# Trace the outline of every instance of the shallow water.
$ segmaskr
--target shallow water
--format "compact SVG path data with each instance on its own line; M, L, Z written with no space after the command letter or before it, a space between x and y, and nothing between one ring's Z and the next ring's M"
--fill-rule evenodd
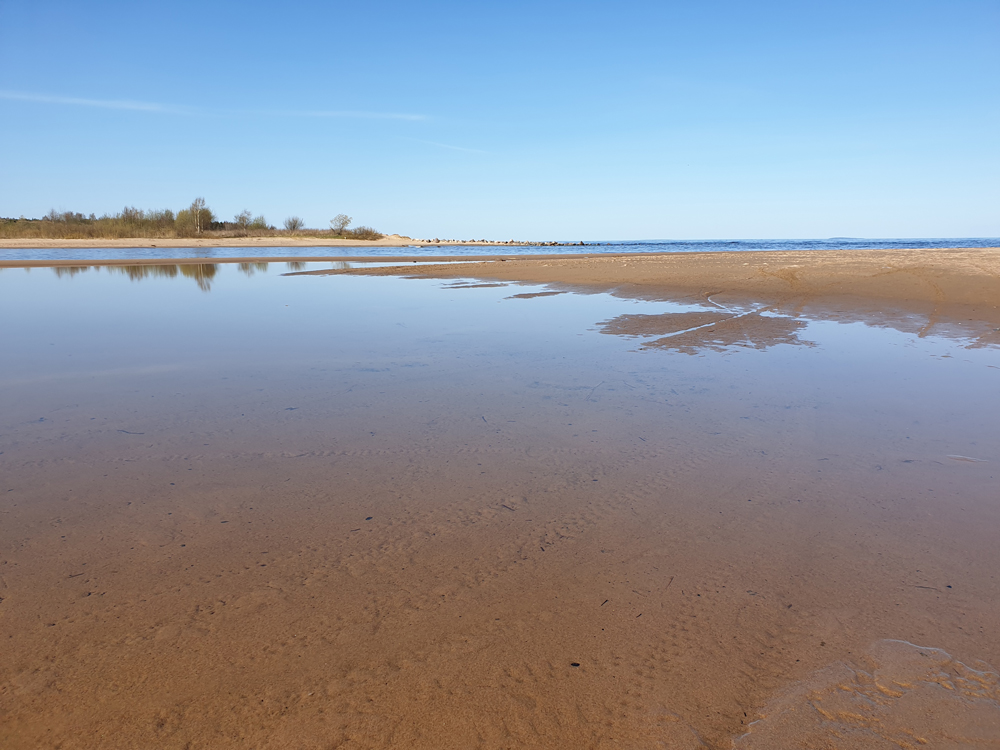
M782 250L893 249L935 248L983 248L1000 246L1000 238L910 238L888 239L832 238L833 239L685 240L608 241L591 240L555 246L545 245L515 245L507 246L414 244L404 247L351 247L347 246L307 247L265 247L259 246L212 248L84 248L0 249L0 261L9 260L34 261L72 259L99 261L126 259L141 260L255 258L335 257L437 256L541 255L567 253L667 253Z
M904 748L916 746L959 748L1000 747L1000 678L992 667L981 663L970 666L959 662L943 651L897 640L881 640L852 664L838 663L791 687L764 710L764 714L735 745L741 750L801 747L821 747L837 750L853 748Z
M0 678L0 742L4 747L173 746L534 746L729 747L762 712L797 717L770 731L791 747L814 728L819 675L843 668L864 682L885 638L941 649L983 675L1000 662L996 473L1000 458L1000 351L972 324L929 329L917 318L689 306L519 285L345 276L290 276L284 263L98 270L8 269L0 273L0 394L0 541ZM850 728L871 747L917 704L954 716L952 701L923 688ZM1000 725L996 695L976 697L984 733ZM995 734L967 741L971 747L995 747ZM742 742L765 735L766 717Z

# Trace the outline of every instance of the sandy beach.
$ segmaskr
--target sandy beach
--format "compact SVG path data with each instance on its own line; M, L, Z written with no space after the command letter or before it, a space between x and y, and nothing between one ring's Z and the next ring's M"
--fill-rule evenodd
M679 254L593 255L582 254L515 257L498 255L491 258L461 258L463 265L420 266L407 273L417 276L447 277L468 276L479 278L542 283L562 283L606 289L613 288L626 295L655 295L665 290L689 292L701 297L717 294L743 294L761 299L778 300L824 296L850 296L956 304L984 305L990 309L1000 303L1000 248L978 249L876 250L861 251L690 253ZM386 267L368 271L348 270L348 273L394 274L399 272Z
M472 277L497 280L570 285L604 290L613 289L620 295L649 296L682 293L698 298L720 294L742 295L768 301L810 300L822 297L850 297L949 305L972 305L984 316L1000 304L1000 248L946 249L676 253L608 254L568 253L522 256L497 254L488 256L414 255L377 256L369 259L381 263L421 263L411 269L381 268L357 268L308 271L315 276L336 273L395 275L402 273L431 278ZM330 262L365 263L365 256L253 256L212 259L130 259L125 252L119 259L97 261L63 260L0 260L0 267L33 267L272 262ZM180 241L163 247L243 247L245 242L195 244ZM112 244L87 241L89 247L152 247L119 240ZM46 245L19 245L15 247L84 247L61 241ZM269 243L275 246L309 246L313 243ZM382 246L406 246L385 239ZM357 246L362 243L344 242L339 244Z
M993 748L1000 739L1000 657L996 482L1000 448L994 417L1000 321L1000 249L974 250L467 258L410 267L323 269L285 273L284 258L263 277L240 276L228 258L210 295L181 277L137 280L96 271L64 278L37 267L103 266L71 261L35 263L23 283L36 284L4 310L22 322L6 334L5 407L0 429L0 745L6 748L258 747L263 748L730 748L857 747L830 741L830 727L888 743L952 737L975 725L966 747Z
M1000 140L997 136L1000 1L896 3L417 3L171 3L0 2L0 415L0 750L1000 750Z
M921 314L934 322L948 317L989 326L1000 325L1000 248L976 249L881 250L802 252L756 252L617 255L571 255L450 259L439 265L420 265L408 270L385 268L307 271L316 275L339 273L394 275L404 272L413 277L446 278L471 277L487 280L540 283L594 291L610 291L619 296L651 299L664 298L702 302L709 299L750 301L782 309L798 309L823 304L829 313L848 317L876 313L883 316Z

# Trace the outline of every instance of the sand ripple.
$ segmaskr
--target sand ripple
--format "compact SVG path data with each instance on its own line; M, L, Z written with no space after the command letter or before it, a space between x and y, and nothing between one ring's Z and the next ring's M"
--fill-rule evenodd
M764 710L764 717L752 725L751 730L734 744L737 750L788 748L822 748L832 750L929 747L942 748L1000 748L1000 679L997 672L983 662L969 667L939 649L921 647L905 641L881 640L855 666L842 663L827 668L791 688Z

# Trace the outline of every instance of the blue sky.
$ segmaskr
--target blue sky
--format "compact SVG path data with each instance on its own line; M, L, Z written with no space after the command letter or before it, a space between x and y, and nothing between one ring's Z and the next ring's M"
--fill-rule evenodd
M51 208L101 214L125 206L180 209L199 194L223 218L247 208L276 224L294 213L316 227L343 211L360 223L417 237L564 239L887 237L1000 237L1000 2L559 2L477 4L445 2L69 2L0 0L0 216L41 216Z

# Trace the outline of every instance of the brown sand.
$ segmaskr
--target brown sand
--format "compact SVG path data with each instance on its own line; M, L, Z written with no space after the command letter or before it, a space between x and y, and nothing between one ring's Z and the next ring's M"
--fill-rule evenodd
M965 664L1000 663L996 464L948 460L943 447L877 431L863 434L834 414L816 431L814 410L785 393L743 394L696 381L668 401L638 384L581 390L535 383L508 402L430 382L418 396L388 393L376 376L361 377L349 393L271 384L280 420L233 422L228 415L258 388L232 381L199 395L177 394L167 376L130 392L97 385L86 406L51 383L25 384L7 407L0 444L0 746L7 748L257 747L262 748L507 748L528 747L729 748L765 705L777 700L775 738L797 721L795 695L831 693L825 670L843 660L860 685L889 659L897 676L912 673L909 661L870 644L886 637L944 648ZM539 259L407 269L414 275L546 282L641 296L679 295L793 306L833 300L845 317L891 303L996 321L999 250L897 253L747 254L628 258ZM606 323L615 334L667 334L718 321L714 318L639 320ZM946 399L933 420L953 442L982 426L962 423ZM314 404L315 413L300 426L284 408L288 394ZM37 399L48 398L59 417L37 425ZM934 657L946 680L969 676L945 657ZM102 408L118 416L108 424L90 422ZM997 747L991 733L969 747ZM785 341L795 329L770 332ZM150 407L151 392L167 402Z
M967 663L1000 661L995 532L999 521L992 465L948 461L921 447L915 453L862 441L860 453L845 454L845 428L819 439L781 407L757 407L744 435L710 436L748 404L685 395L668 422L621 417L632 403L630 392L601 394L602 408L585 419L581 439L558 439L542 421L446 392L435 397L437 428L377 423L388 435L362 440L370 406L336 418L341 426L312 434L271 427L272 436L216 431L221 415L210 409L201 422L123 421L65 442L74 409L32 445L5 445L0 633L7 645L0 660L0 745L6 748L181 747L698 747L727 748L777 691L838 660L861 657L872 641L888 636L944 647ZM683 416L690 409L710 421L698 432ZM769 437L775 419L794 441Z
M840 300L848 315L852 308L869 309L880 304L900 304L931 313L946 309L954 312L964 307L969 317L991 321L1000 320L1000 248L979 249L933 249L758 252L507 257L502 262L488 261L418 266L406 272L415 277L463 277L569 285L647 299L668 298L701 302L707 299L744 300L787 308L802 307L820 300ZM394 276L401 272L396 268L352 269L339 272Z
M879 641L853 665L841 663L820 671L786 692L766 709L768 716L736 743L739 750L771 750L775 748L826 748L830 750L862 750L908 748L997 747L1000 737L995 706L1000 700L1000 679L987 665L964 665L943 651L894 640Z

